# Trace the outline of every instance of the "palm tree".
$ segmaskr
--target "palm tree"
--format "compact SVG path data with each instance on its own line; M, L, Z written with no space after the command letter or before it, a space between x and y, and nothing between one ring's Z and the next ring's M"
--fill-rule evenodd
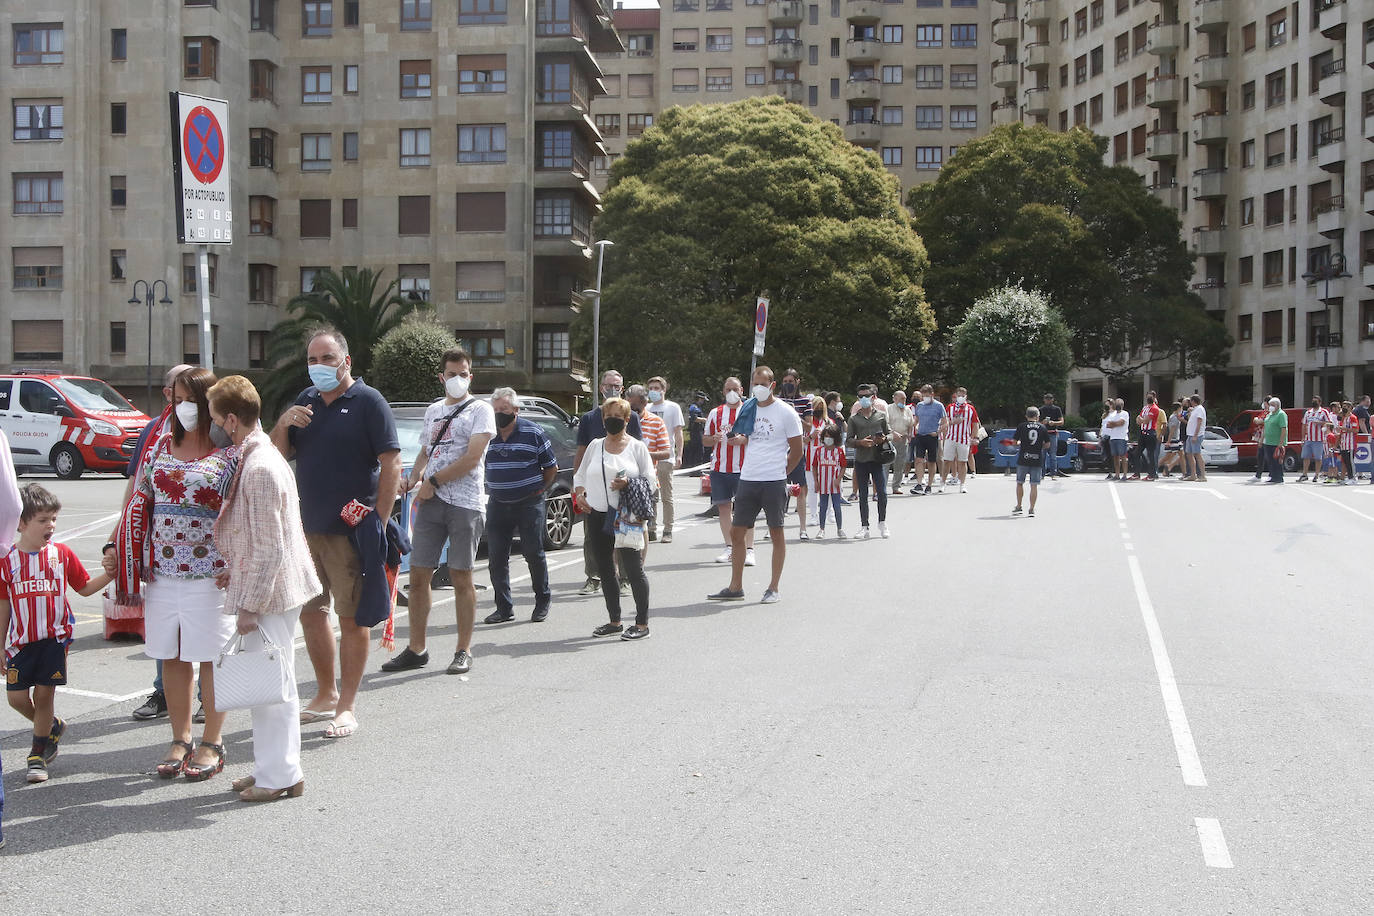
M290 316L275 326L270 333L266 354L268 366L273 367L261 388L263 403L274 412L309 384L306 367L306 339L309 332L320 325L328 324L339 330L348 342L354 377L362 377L370 370L374 343L412 314L428 310L433 307L414 296L402 297L397 291L399 280L393 280L378 293L382 272L369 269L346 268L341 272L325 269L316 274L311 289L292 298L285 307Z

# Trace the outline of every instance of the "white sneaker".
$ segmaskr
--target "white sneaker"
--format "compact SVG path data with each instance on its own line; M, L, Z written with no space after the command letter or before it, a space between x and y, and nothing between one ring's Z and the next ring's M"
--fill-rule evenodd
M869 539L870 535L869 528L866 526L862 526L859 530L857 537L860 539Z
M967 493L967 489L965 484L961 484L959 490L960 493Z
M953 485L956 481L957 477L954 475L950 475L946 478L945 483L947 485Z
M890 534L887 526L884 522L880 522L878 526L880 537L886 539L890 537Z
M815 537L817 540L824 539L825 535L824 528L818 528L816 532Z
M760 604L766 604L777 603L780 599L780 593L770 589L766 589L760 600Z
M849 538L843 529L837 529L837 537L840 541Z
M752 548L747 550L744 565L750 567L756 566L755 552Z
M808 525L812 527L818 527L819 523L818 517L815 515L811 515L808 520Z
M732 559L732 548L727 546L722 553L715 558L715 563L720 564L730 563Z

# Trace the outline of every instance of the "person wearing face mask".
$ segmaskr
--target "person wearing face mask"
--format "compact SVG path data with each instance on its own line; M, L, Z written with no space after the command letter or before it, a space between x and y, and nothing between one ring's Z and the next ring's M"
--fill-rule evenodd
M949 405L941 422L940 431L944 444L942 456L949 474L946 484L957 478L960 493L966 493L966 480L971 449L979 423L977 411L968 401L966 388L960 387L955 390L954 402Z
M871 483L877 504L879 534L883 539L890 536L886 523L887 499L887 466L878 459L882 443L891 435L886 412L876 410L873 405L876 388L871 385L861 385L858 390L859 410L849 419L849 439L856 445L854 474L858 489L861 527L857 536L860 540L869 538L869 488Z
M228 567L217 582L225 590L223 610L251 650L265 640L285 649L290 700L255 707L251 709L254 765L251 774L233 781L232 787L244 802L264 802L285 796L298 797L304 792L304 776L300 763L299 699L296 693L294 638L302 604L319 593L321 586L306 543L300 517L298 492L293 472L258 424L262 403L251 381L241 376L231 376L218 381L207 392L212 434L238 448L239 459L214 528L214 543Z
M818 444L811 452L809 470L813 476L818 505L817 539L824 539L828 509L833 506L837 537L842 540L846 539L842 519L841 485L846 464L846 459L838 427L828 422L821 432Z
M891 432L891 441L896 455L891 468L892 495L900 495L902 482L905 478L909 464L910 441L914 418L912 412L906 402L906 395L902 389L893 392L893 398L886 411L888 425Z
M472 368L470 356L457 346L442 354L440 379L446 396L425 409L420 451L409 474L401 480L402 493L415 489L410 577L408 646L382 666L388 672L414 669L427 664L427 624L432 603L431 582L447 543L447 560L453 589L458 631L458 643L447 674L466 675L472 666L471 644L476 612L476 596L473 574L477 551L485 529L484 453L497 428L492 405L471 395Z
M580 416L577 428L574 470L580 469L584 454L591 443L607 434L600 405ZM589 520L584 518L583 550L585 581L578 593L579 596L589 596L597 593L600 588L600 580L595 557L591 549L590 533L587 527ZM603 373L600 390L602 400L621 397L623 389L623 376L618 370L610 369ZM641 432L638 418L632 411L628 421L627 432L633 439L641 439Z
M939 464L940 432L945 416L945 406L935 399L932 385L926 384L920 388L920 399L913 409L915 425L913 444L915 471L915 485L909 492L913 495L930 495L934 484L938 480L943 490L943 477L940 473ZM925 483L920 482L924 475Z
M725 380L722 391L724 403L713 409L707 417L702 444L712 449L709 477L712 504L717 507L719 522L724 543L724 551L714 559L716 563L730 563L732 558L731 525L734 498L737 491L748 437L731 433L743 399L741 381L731 376ZM746 533L746 567L755 565L753 531L752 526Z
M797 369L789 368L784 373L780 381L776 394L777 399L793 407L797 412L803 430L804 440L809 430L813 413L812 397L801 392L801 375ZM802 461L795 467L789 469L787 480L790 485L796 488L796 509L800 524L800 539L807 540L807 522L815 513L810 513L806 463L804 454Z
M1333 416L1323 405L1322 398L1313 395L1309 409L1305 411L1303 417L1302 472L1298 482L1306 482L1309 478L1309 466L1313 466L1312 475L1314 479L1319 478L1325 450L1325 426L1333 421ZM1258 466L1258 452L1263 449L1257 449L1257 468Z
M673 472L682 466L684 447L684 424L682 410L677 403L666 399L668 384L662 376L655 376L646 383L648 410L664 424L669 439L671 452L668 458L657 461L656 466L660 494L659 511L662 515L662 543L671 543L675 518L674 505ZM655 527L650 527L650 540L654 539ZM656 523L656 519L651 522L651 526Z
M1288 425L1286 411L1281 409L1281 401L1276 396L1268 402L1268 411L1265 420L1262 447L1265 454L1270 476L1267 483L1281 485L1284 481L1284 451L1287 441L1287 429Z
M307 365L312 383L279 418L271 430L271 441L288 461L295 460L302 521L311 557L322 583L322 592L303 606L300 623L317 683L317 693L301 712L302 724L328 721L325 737L345 738L357 731L356 702L370 647L370 629L390 617L390 595L379 601L363 576L364 559L357 546L364 535L369 542L382 541L399 488L402 464L394 417L382 394L351 375L352 363L345 336L327 325L312 332L307 341ZM339 629L337 644L330 618L331 598ZM415 626L413 598L409 617Z
M214 709L213 662L234 631L234 621L223 614L223 598L215 579L227 567L213 541L213 528L234 469L235 456L214 444L207 394L216 379L207 369L189 368L173 384L173 420L170 433L158 440L151 459L143 463L133 496L122 517L116 541L117 602L143 605L146 655L163 661L163 675L173 740L157 769L159 776L204 780L222 771L226 759L220 736L225 715ZM206 724L198 747L191 744L195 665L199 665Z
M540 426L519 416L518 396L512 388L502 387L493 392L491 402L495 413L496 435L486 449L486 484L490 497L487 508L486 535L489 574L496 605L495 611L484 620L488 625L514 620L514 615L509 573L509 563L512 540L518 534L535 598L532 622L543 622L547 617L551 601L544 545L545 527L545 495L558 474L558 464L549 440Z

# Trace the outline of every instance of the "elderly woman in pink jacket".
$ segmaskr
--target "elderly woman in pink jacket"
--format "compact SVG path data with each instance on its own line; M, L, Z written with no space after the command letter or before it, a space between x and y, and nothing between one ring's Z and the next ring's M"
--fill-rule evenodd
M239 463L222 506L215 531L216 546L229 568L220 581L227 590L223 613L236 616L239 634L261 633L286 651L290 681L294 689L294 637L302 603L322 591L303 535L295 476L259 425L261 402L252 383L240 375L220 379L207 393L215 439L232 442L239 450ZM300 764L299 701L293 688L289 701L252 708L254 772L233 782L232 787L243 801L258 802L303 795L304 779Z

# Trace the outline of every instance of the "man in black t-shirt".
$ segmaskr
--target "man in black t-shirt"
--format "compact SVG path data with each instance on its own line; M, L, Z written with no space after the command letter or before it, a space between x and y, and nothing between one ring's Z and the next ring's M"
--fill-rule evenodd
M1016 504L1012 512L1013 516L1021 515L1025 480L1030 479L1030 493L1029 516L1034 517L1039 485L1043 472L1044 452L1048 442L1049 432L1046 426L1039 421L1040 410L1033 406L1027 408L1025 421L1015 431L1014 440L1018 447L1017 469Z
M1040 422L1047 427L1046 445L1044 452L1044 475L1048 477L1068 477L1057 465L1058 445L1064 423L1064 414L1062 408L1055 404L1055 396L1051 393L1044 393L1043 404L1040 408Z

